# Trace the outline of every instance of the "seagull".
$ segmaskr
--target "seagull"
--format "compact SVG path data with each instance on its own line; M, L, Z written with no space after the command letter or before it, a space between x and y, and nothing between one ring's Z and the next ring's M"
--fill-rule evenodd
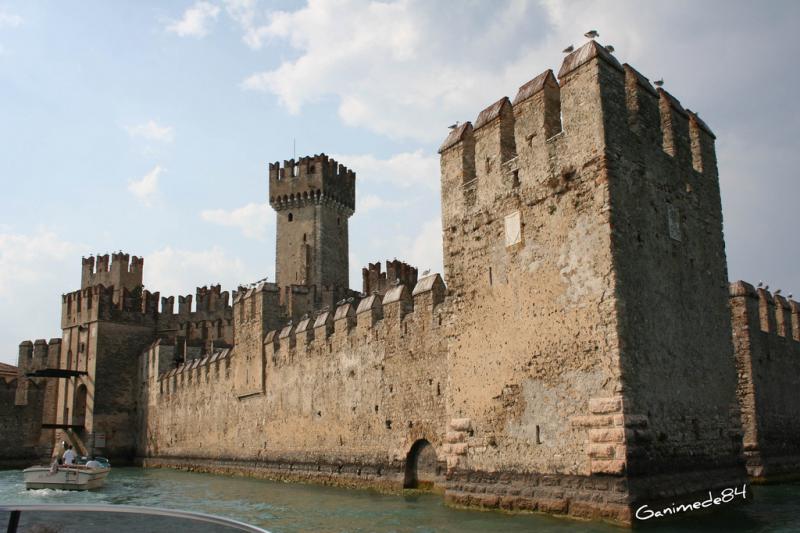
M350 303L354 302L354 297L350 297L345 300L347 301L345 302Z
M398 286L401 282L402 281L398 278L394 280L393 284L396 286Z
M788 297L788 299L792 299L793 298L793 294L789 294Z
M781 291L781 289L779 289L775 291L774 294L774 295L778 296L776 295L780 295Z
M609 53L613 53L615 50L615 48L611 45L606 45L605 48Z
M346 304L346 299L341 299L343 300L338 301L336 305L339 306L344 304L345 302Z
M447 127L451 130L454 130L459 127L459 123L457 120L455 123Z
M655 86L660 88L661 87L664 85L664 81L663 78L653 82Z
M585 37L589 39L594 39L598 37L599 37L599 32L596 30L590 30L584 34Z
M764 290L768 291L769 289L769 285L765 285Z
M573 45L569 45L568 47L563 50L562 49L562 53L568 54L574 51L574 47Z
M757 285L758 289L759 288L763 287L763 281L761 280L760 279Z
M423 277L429 275L430 271L429 269L424 271L423 271L422 275Z

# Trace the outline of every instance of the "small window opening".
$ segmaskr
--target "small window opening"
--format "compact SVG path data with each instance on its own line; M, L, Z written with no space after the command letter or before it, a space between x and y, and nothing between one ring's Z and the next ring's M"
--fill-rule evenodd
M288 217L288 221L291 222L293 221L293 214L291 213L289 213L287 219Z
M541 438L540 427L539 425L536 425L536 430L535 428L536 434L536 443L538 444L542 444Z
M340 217L337 217L337 225L340 225Z
M519 170L514 170L512 174L512 187L516 188L520 186L519 174Z
M303 236L303 243L306 243L307 241L307 234L304 233Z
M492 267L489 267L488 276L489 274L489 284L492 285L493 281L492 271Z

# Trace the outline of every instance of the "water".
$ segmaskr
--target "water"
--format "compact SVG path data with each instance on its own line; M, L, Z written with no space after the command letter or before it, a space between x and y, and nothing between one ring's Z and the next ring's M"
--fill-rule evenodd
M540 515L511 515L502 513L461 510L444 507L442 496L425 494L407 495L385 495L365 490L353 490L158 469L114 468L102 490L87 492L40 490L25 491L21 471L0 471L0 502L22 504L49 503L121 504L169 508L214 514L254 524L275 533L306 532L481 532L490 531L513 532L533 531L549 533L573 531L587 533L619 533L622 529L607 524L583 522ZM800 532L800 483L786 485L753 487L751 505L721 507L712 515L686 515L677 520L650 520L652 530L665 533L710 531L775 532Z

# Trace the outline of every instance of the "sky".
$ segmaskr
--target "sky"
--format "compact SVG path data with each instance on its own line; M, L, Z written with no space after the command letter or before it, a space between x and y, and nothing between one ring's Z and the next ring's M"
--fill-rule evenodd
M369 262L397 258L434 271L442 272L438 147L453 122L474 120L479 111L550 67L557 72L566 46L583 44L586 30L597 29L600 43L614 45L616 57L663 85L687 107L697 111L716 133L729 276L800 295L800 248L797 237L800 101L794 94L800 81L796 24L800 17L800 2L499 0L490 2L311 0L304 2L242 0L73 2L0 1L0 361L15 364L20 340L60 337L60 295L80 288L80 256L121 251L145 257L144 285L165 295L195 294L195 287L220 282L224 291L264 277L274 280L275 216L267 204L267 163L324 152L357 172L357 208L350 222L350 287L361 289L360 269Z

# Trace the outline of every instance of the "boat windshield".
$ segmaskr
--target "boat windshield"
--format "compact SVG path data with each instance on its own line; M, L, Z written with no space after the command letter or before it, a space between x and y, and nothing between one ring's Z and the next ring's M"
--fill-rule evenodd
M203 533L232 533L238 531L261 533L269 533L263 529L240 522L216 516L192 512L120 505L0 505L0 531L5 524L9 533L96 533L114 531L121 533L141 533L157 531Z

